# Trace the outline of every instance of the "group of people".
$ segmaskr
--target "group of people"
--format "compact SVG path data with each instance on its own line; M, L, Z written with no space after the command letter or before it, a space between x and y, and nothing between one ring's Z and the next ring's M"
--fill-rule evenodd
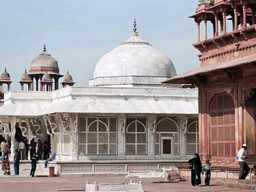
M194 186L200 186L201 184L201 174L205 174L205 185L209 186L210 185L211 173L211 165L209 160L206 160L205 164L203 167L202 165L199 154L197 153L195 153L193 158L188 161L191 171L191 184ZM239 164L240 169L239 172L239 179L245 179L248 174L249 174L250 170L251 170L246 161L246 160L248 157L246 155L247 145L245 144L244 143L237 153L237 160ZM253 169L256 174L256 164L255 164L252 169Z
M22 140L18 142L16 140L16 143L14 147L14 152L13 159L14 171L15 175L19 175L19 170L20 160L28 160L28 150L30 151L31 169L30 173L31 177L34 177L38 160L45 160L44 166L47 167L48 162L54 160L55 158L55 153L50 154L52 153L50 151L50 147L47 141L46 140L43 144L39 138L37 143L34 139L31 139L31 140L28 146L25 137L24 140ZM3 140L0 145L1 149L0 154L1 152L0 157L2 161L2 168L4 175L9 175L11 174L10 167L9 156L11 152L10 147L10 143L3 139Z
M204 166L202 168L202 165L199 154L197 153L195 153L193 158L188 161L189 165L190 165L191 173L191 184L194 186L200 186L201 184L201 173L204 174L205 174L205 185L209 186L210 185L211 171L211 165L209 161L210 160L206 160L206 162Z
M37 151L39 160L45 160L49 158L50 148L50 144L46 141L45 140L43 144L42 142L39 138L37 142L36 142L34 138L31 139L29 143L28 141L29 140L25 137L18 141L15 141L15 151L17 148L20 152L21 158L23 160L27 160L28 158L28 153L29 151L31 156L35 151Z

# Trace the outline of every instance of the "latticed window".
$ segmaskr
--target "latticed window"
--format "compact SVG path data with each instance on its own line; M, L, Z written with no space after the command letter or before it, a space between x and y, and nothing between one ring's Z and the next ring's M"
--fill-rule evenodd
M187 136L187 154L190 155L195 154L193 153L198 153L199 151L199 139L198 135L199 137L198 128L198 121L193 119L190 119L189 121L188 119Z
M157 120L155 138L155 154L179 154L179 134L177 122L173 119L168 117L164 117Z
M230 157L234 157L235 153L235 113L233 99L227 94L220 94L222 95L218 95L213 98L210 104L210 118L211 150L211 156L220 159Z
M126 127L126 154L129 155L134 155L147 154L147 143L146 124L146 119L144 118L127 118Z
M100 155L117 154L117 122L116 118L107 118L91 117L89 117L84 118L80 118L79 121L79 155Z

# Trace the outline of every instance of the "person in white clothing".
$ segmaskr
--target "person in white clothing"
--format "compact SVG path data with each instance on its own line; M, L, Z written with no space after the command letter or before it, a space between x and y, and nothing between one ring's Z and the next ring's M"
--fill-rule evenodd
M245 159L247 159L246 153L247 147L247 145L245 144L243 144L241 149L239 150L237 154L237 158L240 168L239 179L245 179L248 174L250 170L249 166L247 164Z
M22 160L24 160L25 159L26 151L25 143L22 141L20 141L19 144L20 158Z

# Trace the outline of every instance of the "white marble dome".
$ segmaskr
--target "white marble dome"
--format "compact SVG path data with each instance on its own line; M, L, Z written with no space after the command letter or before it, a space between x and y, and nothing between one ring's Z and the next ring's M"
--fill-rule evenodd
M126 86L155 85L159 84L168 78L172 77L176 75L176 71L174 66L171 60L165 55L153 47L148 43L144 41L139 37L135 29L134 33L129 39L100 58L95 68L93 78L90 82L90 86Z

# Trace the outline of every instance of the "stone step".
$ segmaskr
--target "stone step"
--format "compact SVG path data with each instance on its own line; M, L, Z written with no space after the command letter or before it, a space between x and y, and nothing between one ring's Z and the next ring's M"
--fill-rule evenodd
M35 176L38 177L48 177L50 172L49 171L49 167L45 168L44 166L44 162L43 160L39 160L37 164L36 170L35 172ZM25 160L20 162L20 166L19 175L22 176L30 176L31 164L31 162L27 160L27 161ZM12 162L10 162L10 171L11 175L15 175L14 171L14 167ZM50 165L50 167L54 166L54 175L57 175L58 173L57 166L55 165ZM1 168L0 171L0 176L3 175L4 175L4 173Z
M249 177L244 180L232 179L218 179L214 182L221 185L225 185L229 187L230 188L239 189L243 190L247 190L256 191L256 186L255 179L251 178L253 177Z

